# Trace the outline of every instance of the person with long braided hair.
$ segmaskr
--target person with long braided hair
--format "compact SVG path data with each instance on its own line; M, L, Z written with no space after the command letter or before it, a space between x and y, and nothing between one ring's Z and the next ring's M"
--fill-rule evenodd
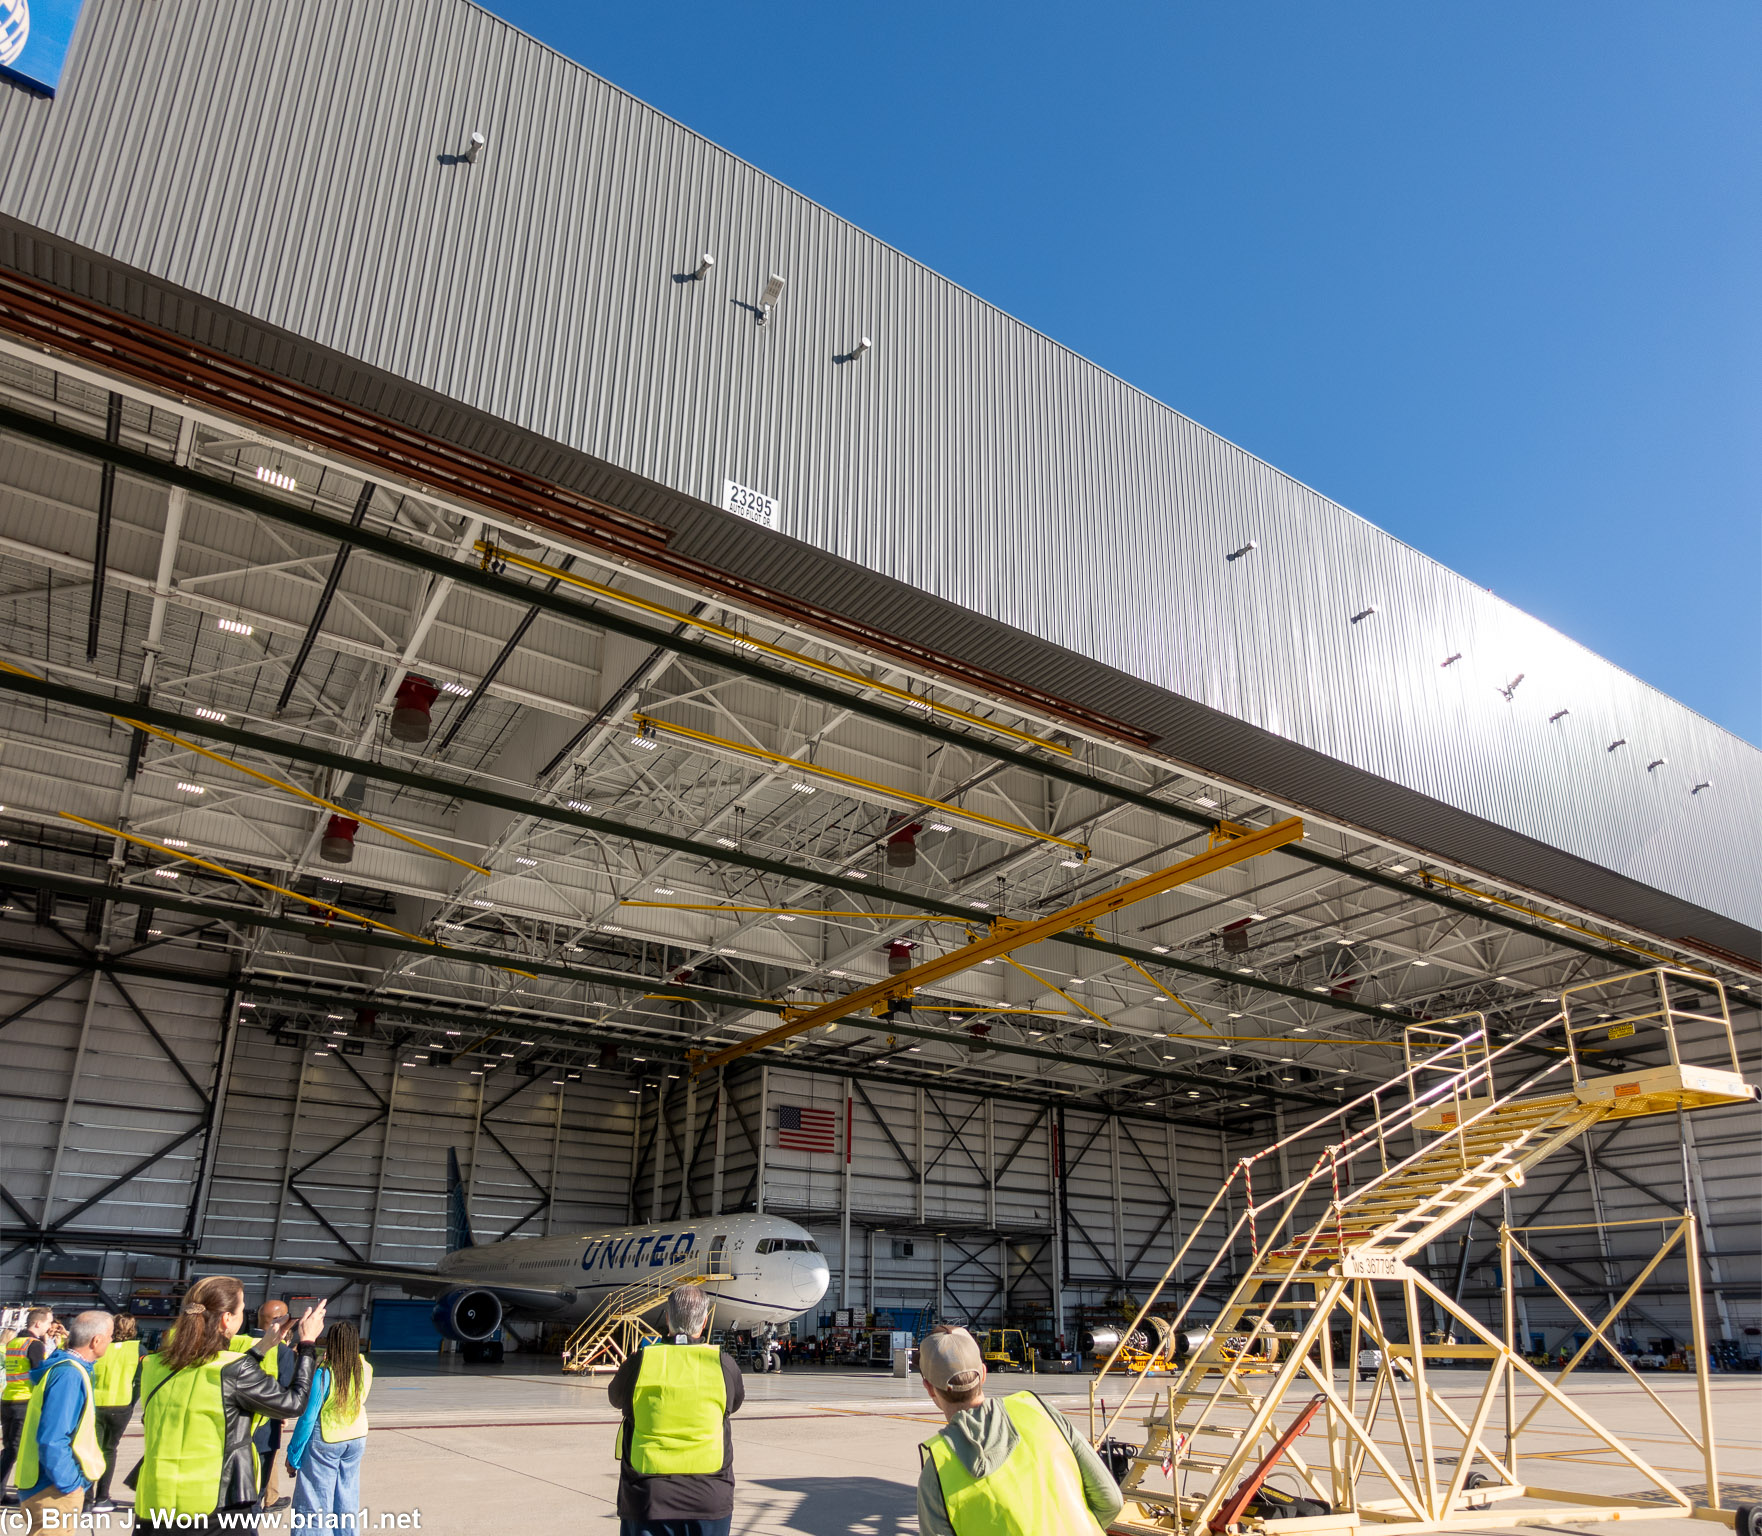
M297 1361L290 1385L285 1387L263 1369L264 1354L283 1337L285 1319L241 1355L227 1347L245 1320L245 1299L242 1284L230 1275L203 1278L186 1295L180 1317L162 1349L143 1363L140 1392L146 1451L136 1479L136 1526L151 1530L207 1530L218 1511L235 1517L234 1529L241 1529L258 1499L260 1473L252 1440L253 1416L296 1418L306 1406L315 1367L316 1341L324 1326L325 1303L306 1310L295 1325Z
M365 1406L373 1377L372 1365L361 1356L359 1335L353 1322L339 1321L329 1326L323 1341L323 1359L306 1406L288 1448L288 1463L297 1473L293 1509L304 1529L361 1529L360 1469L369 1427Z

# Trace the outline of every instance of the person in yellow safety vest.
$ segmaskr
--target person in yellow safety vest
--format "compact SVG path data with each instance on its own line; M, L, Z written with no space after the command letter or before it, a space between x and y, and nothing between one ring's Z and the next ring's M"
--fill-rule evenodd
M145 1452L136 1483L136 1532L221 1529L225 1520L233 1529L247 1528L258 1498L259 1474L251 1436L255 1416L296 1417L304 1409L315 1366L315 1341L324 1326L324 1302L304 1312L295 1327L297 1361L291 1387L283 1388L261 1368L262 1355L278 1338L262 1340L243 1356L226 1348L246 1317L243 1287L234 1276L207 1276L185 1295L182 1312L168 1344L144 1362L140 1384Z
M290 1468L299 1474L293 1502L294 1526L308 1531L366 1529L360 1495L360 1470L368 1428L366 1403L373 1379L372 1365L361 1356L359 1335L353 1323L341 1320L328 1328L322 1345L323 1359L305 1408L291 1436L287 1454Z
M111 1346L94 1362L93 1383L98 1439L105 1461L104 1473L96 1479L90 1513L109 1513L117 1508L110 1495L119 1443L133 1414L139 1388L140 1348L135 1319L127 1314L115 1317Z
M948 1420L944 1428L923 1443L917 1497L920 1536L1099 1536L1124 1507L1119 1488L1100 1458L1062 1415L1026 1390L999 1401L985 1398L986 1369L978 1342L963 1328L939 1324L920 1344L920 1368L927 1393Z
M110 1347L114 1318L106 1311L86 1311L75 1316L64 1345L35 1370L16 1470L27 1532L66 1529L81 1516L88 1486L104 1471L104 1456L98 1440L92 1375L94 1364Z
M31 1389L31 1373L46 1360L55 1347L52 1331L55 1326L53 1311L47 1308L33 1308L26 1315L22 1332L9 1333L4 1344L4 1387L0 1389L0 1490L12 1473L18 1453ZM17 1492L6 1492L0 1502L12 1506L19 1502Z
M621 1536L729 1536L733 1511L733 1448L729 1418L745 1401L740 1368L716 1346L701 1342L709 1321L710 1300L699 1286L681 1286L668 1297L666 1316L670 1336L632 1354L619 1368L608 1387L608 1403L623 1415L614 1448L621 1467L617 1504Z

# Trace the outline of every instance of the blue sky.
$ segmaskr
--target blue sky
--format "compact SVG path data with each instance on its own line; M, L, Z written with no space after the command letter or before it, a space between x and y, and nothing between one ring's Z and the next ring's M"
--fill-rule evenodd
M1537 616L1735 732L1762 743L1762 8L1751 1L1468 3L946 4L679 3L638 7L493 0L499 14L783 181Z

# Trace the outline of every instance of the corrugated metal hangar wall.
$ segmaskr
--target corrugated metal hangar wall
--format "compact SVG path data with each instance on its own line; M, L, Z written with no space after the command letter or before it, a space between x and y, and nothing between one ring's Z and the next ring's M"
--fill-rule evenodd
M822 1306L1000 1322L1050 1314L1073 1331L1083 1309L1147 1294L1236 1159L1264 1145L1148 1118L754 1067L706 1082L590 1072L558 1085L546 1073L493 1084L484 1076L398 1074L396 1051L322 1057L264 1034L218 975L186 984L122 971L10 964L0 971L0 1018L8 1022L3 1133L8 1198L38 1207L72 1253L13 1237L0 1253L7 1291L84 1301L96 1287L113 1302L176 1272L175 1261L121 1251L91 1259L93 1237L142 1246L191 1238L215 1256L432 1264L443 1250L446 1151L459 1152L479 1240L759 1208L802 1222L829 1256L833 1283ZM1546 1167L1517 1203L1518 1220L1556 1224L1670 1221L1683 1206L1684 1151L1675 1121L1621 1123ZM1735 1342L1762 1323L1754 1218L1754 1112L1735 1108L1690 1120L1717 1334ZM1657 1242L1656 1229L1627 1227L1602 1237L1590 1230L1534 1239L1571 1285L1608 1295ZM1497 1258L1483 1229L1469 1266L1455 1238L1426 1255L1433 1272L1493 1323L1499 1318ZM1679 1263L1628 1315L1640 1340L1686 1337L1686 1296ZM831 1154L779 1149L776 1111L784 1105L829 1108L838 1118ZM368 1313L369 1289L284 1272L247 1276L251 1294L334 1294L339 1315ZM1534 1275L1523 1276L1525 1327L1552 1349L1579 1327ZM1278 1164L1281 1183L1315 1157L1321 1143L1297 1142ZM1180 1278L1195 1279L1216 1249L1198 1248ZM1245 1245L1224 1261L1226 1276L1248 1262Z
M478 413L472 437L497 444L500 422L716 505L729 479L776 499L783 542L720 520L713 557L847 610L871 601L907 625L910 608L810 554L820 550L1022 632L992 658L1006 675L1043 666L1029 636L1089 659L1064 694L1144 727L1187 761L1437 848L1447 810L1452 847L1566 896L1531 842L1642 884L1729 920L1701 936L1748 953L1762 924L1762 778L1756 750L1334 504L461 0L388 0L366 5L92 0L57 100L4 93L0 213L284 333L251 341L286 365L305 346L368 366L375 409L436 421L445 401ZM992 644L940 609L923 615L946 649ZM766 324L758 306L771 273L787 283ZM1604 911L1644 898L1607 876ZM1651 920L1654 931L1699 932L1689 914ZM460 157L475 129L488 139L475 164ZM57 261L74 287L106 280ZM689 280L705 251L717 262L704 281Z

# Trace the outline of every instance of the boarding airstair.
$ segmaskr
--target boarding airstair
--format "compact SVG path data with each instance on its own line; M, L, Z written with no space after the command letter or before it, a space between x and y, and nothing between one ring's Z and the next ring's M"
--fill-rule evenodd
M1408 1028L1405 1070L1390 1082L1237 1164L1123 1335L1131 1338L1189 1262L1212 1255L1174 1315L1156 1324L1164 1349L1126 1369L1118 1346L1091 1386L1091 1439L1098 1444L1140 1424L1143 1438L1122 1481L1128 1504L1112 1529L1132 1533L1258 1531L1324 1536L1374 1522L1415 1531L1689 1515L1691 1497L1600 1425L1561 1385L1586 1352L1552 1380L1523 1357L1513 1311L1511 1273L1516 1229L1501 1225L1504 1328L1487 1327L1411 1261L1445 1232L1523 1184L1527 1171L1605 1121L1755 1101L1741 1074L1723 986L1703 974L1660 967L1570 987L1553 1017L1494 1045L1478 1013ZM1587 1436L1651 1486L1641 1495L1608 1496L1540 1487L1520 1481L1518 1439L1543 1404L1518 1417L1518 1389L1566 1413ZM1694 1222L1685 1181L1683 1218L1672 1241L1686 1244L1702 1416L1699 1437L1676 1420L1702 1457L1714 1512L1719 1502ZM1427 1373L1447 1361L1486 1369L1474 1409L1462 1414ZM1197 1328L1188 1316L1209 1281L1224 1281L1245 1246L1247 1260L1217 1318ZM1297 1519L1255 1492L1275 1465L1309 1503ZM1265 1193L1265 1171L1307 1151L1314 1164L1288 1187ZM1316 1416L1326 1443L1305 1457L1299 1439ZM1361 1392L1360 1351L1378 1351L1373 1383ZM1590 1330L1606 1346L1621 1303ZM1615 1072L1586 1071L1597 1054L1619 1053ZM1632 1057L1663 1045L1666 1060L1641 1067ZM1502 1397L1505 1437L1499 1445L1489 1423ZM1682 1051L1718 1059L1717 1067L1685 1063Z
M704 1285L734 1277L723 1251L686 1258L651 1272L609 1295L566 1341L562 1354L563 1370L572 1373L611 1373L644 1342L659 1336L659 1331L646 1320L679 1286Z

